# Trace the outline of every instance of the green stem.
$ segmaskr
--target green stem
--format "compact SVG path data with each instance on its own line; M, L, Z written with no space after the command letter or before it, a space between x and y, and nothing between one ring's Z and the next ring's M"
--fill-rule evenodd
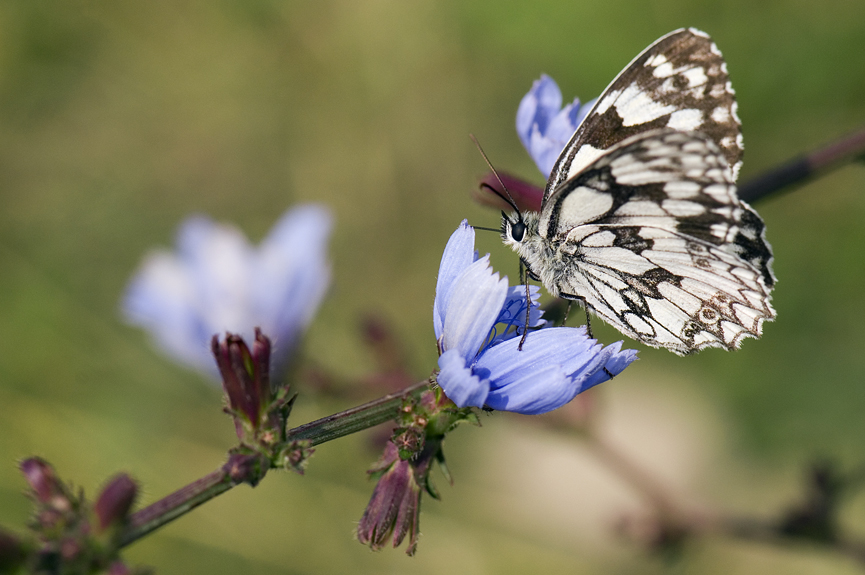
M232 477L229 469L221 467L132 515L128 526L120 538L120 547L124 547L190 511L205 502L227 491L243 481ZM286 440L309 440L312 445L318 445L395 419L405 398L409 396L417 396L431 384L426 380L400 391L333 415L300 426L288 431Z
M287 435L287 440L309 440L313 446L357 432L394 419L398 415L398 410L407 396L415 396L428 387L431 382L427 380L400 391L359 406L303 425L290 430Z
M235 485L225 469L220 468L180 489L132 515L128 526L120 538L120 547L124 547L164 525L187 513L199 505L228 490Z

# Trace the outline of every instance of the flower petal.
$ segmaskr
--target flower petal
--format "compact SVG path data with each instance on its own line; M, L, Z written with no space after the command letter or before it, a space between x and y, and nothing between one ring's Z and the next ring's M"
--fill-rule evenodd
M126 321L149 331L158 346L178 361L215 375L217 371L206 343L214 333L211 328L202 318L197 307L196 288L183 263L173 254L165 252L153 252L146 257L127 287L121 302L121 309Z
M517 112L517 132L524 146L544 176L548 178L558 157L594 104L596 100L581 106L578 97L562 109L562 94L554 80L543 74L541 79L535 82L527 95L523 98Z
M600 349L581 329L560 327L543 329L529 334L519 351L520 338L514 338L490 348L478 359L474 370L477 375L493 382L487 404L497 409L537 414L552 410L570 401L580 390L580 384L575 377L583 374L570 372L575 365L588 363Z
M603 349L604 356L602 365L611 373L615 376L622 372L627 366L637 359L637 351L629 349L621 350L622 342L620 341L612 344ZM580 392L584 391L598 384L611 379L602 368L598 368L594 373L585 377L581 384Z
M149 330L159 346L184 363L216 376L218 372L208 350L211 336L224 331L234 332L250 340L254 339L254 328L260 326L277 341L273 362L284 360L301 332L307 325L324 295L330 279L330 268L326 258L326 245L331 226L329 213L324 207L308 205L287 212L259 248L252 246L241 232L232 226L216 223L203 216L194 216L183 223L178 233L176 253L156 252L148 256L128 286L122 302L122 310L128 321Z
M553 364L535 370L521 372L518 379L512 379L508 384L491 390L486 401L487 405L494 409L532 415L545 413L558 408L572 400L576 394L573 383L562 371L560 366Z
M605 364L614 375L620 372L635 359L636 352L632 350L620 351L621 341L606 348L587 336L584 328L553 327L530 333L520 351L518 338L514 338L487 349L476 362L474 372L477 376L491 381L491 388L486 402L491 408L528 414L538 414L553 410L569 402L579 393L609 378L603 370Z
M472 361L487 338L500 312L508 291L507 278L499 279L498 274L493 272L489 264L488 255L469 265L452 285L452 291L443 316L443 326L441 338L442 350L458 350L466 365Z
M496 322L498 324L504 324L504 328L489 345L494 345L499 341L509 339L516 336L521 335L526 322L526 285L518 285L509 287L507 296ZM529 288L532 305L529 320L529 327L540 327L546 324L546 320L542 320L543 312L539 306L540 287L531 285ZM507 330L512 327L517 329Z
M534 82L529 92L523 97L517 111L516 124L517 132L524 146L531 152L532 133L536 129L543 135L546 131L549 123L562 107L562 94L556 82L545 74L539 79Z
M437 377L438 383L448 397L459 407L482 407L487 399L490 387L490 382L473 375L471 370L466 365L464 358L455 349L444 352L439 358L438 363L440 371Z
M327 258L327 245L332 226L332 216L328 209L321 205L309 204L296 207L284 214L261 244L255 263L252 305L251 315L266 334L270 334L278 351L276 357L284 359L295 346L300 335L309 325L325 295L331 279L331 268Z
M469 226L467 220L463 220L458 228L450 237L443 253L437 280L434 304L434 330L437 342L441 337L443 325L444 315L452 290L455 281L467 267L477 260L474 246L475 232L473 228Z

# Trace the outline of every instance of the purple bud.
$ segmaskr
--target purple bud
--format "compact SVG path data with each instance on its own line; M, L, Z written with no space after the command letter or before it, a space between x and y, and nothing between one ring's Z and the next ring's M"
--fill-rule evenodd
M273 398L269 377L271 341L257 329L252 352L240 336L228 333L221 343L216 335L212 340L212 349L223 380L223 387L228 399L229 406L234 416L237 435L242 440L246 438L244 422L248 425L254 434L262 427L262 416L270 405Z
M401 460L399 454L399 450L392 442L388 442L382 457L370 471L381 475L357 529L357 536L360 542L375 550L381 550L392 536L394 548L399 546L408 534L409 542L406 553L410 556L415 554L419 529L420 503L422 492L426 485L431 463L440 448L440 441L428 441L422 452L413 460Z
M480 180L480 184L473 194L473 199L479 204L505 210L513 210L512 206L489 188L491 188L506 196L499 179L504 183L511 197L521 211L539 211L544 191L543 189L517 177L500 171L498 178L492 173L488 173Z
M119 525L124 522L137 496L138 486L127 474L121 473L110 480L100 493L94 506L94 511L97 521L97 532L101 532L112 526Z
M19 468L24 475L30 486L37 500L42 503L51 503L63 506L63 501L66 501L68 508L68 499L66 496L66 491L50 464L38 457L33 457L24 460L20 463Z

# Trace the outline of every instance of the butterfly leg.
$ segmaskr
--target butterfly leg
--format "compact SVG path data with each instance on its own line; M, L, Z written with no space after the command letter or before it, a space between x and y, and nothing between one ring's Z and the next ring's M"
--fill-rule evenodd
M572 306L573 300L567 300L567 307L566 309L563 317L561 323L562 326L565 326L570 313L571 308Z
M563 323L567 320L573 302L579 302L584 307L586 314L586 325L587 333L590 338L594 338L591 326L591 322L589 312L589 305L583 296L571 295L573 294L560 293L559 297L568 301L568 306Z
M520 258L520 281L526 285L526 298L527 306L524 332L518 346L518 351L521 351L527 336L530 323L531 301L531 297L529 283L529 279L533 279L540 282L540 278L536 275L522 258Z
M518 351L522 351L522 348L527 336L530 323L531 301L530 292L528 281L525 282L526 292L526 299L527 305L525 323L524 332L518 345Z
M589 305L583 296L578 296L570 294L560 293L559 297L568 301L568 312L571 306L574 301L579 301L585 309L586 317L586 329L588 337L594 339L591 327L591 321L589 311ZM614 379L614 376L604 365L603 370L610 379ZM565 319L567 319L567 313L566 311Z

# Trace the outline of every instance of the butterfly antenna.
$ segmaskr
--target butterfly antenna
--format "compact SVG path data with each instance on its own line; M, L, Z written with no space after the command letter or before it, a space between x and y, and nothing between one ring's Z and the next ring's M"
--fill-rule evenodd
M506 196L490 185L482 182L480 187L488 189L500 197L516 211L521 222L522 219L521 213L507 188L482 148L474 134L468 134L491 171L495 176L502 188Z
M486 231L498 233L500 234L501 233L501 229L489 228L477 226L472 225L471 227L476 230Z

